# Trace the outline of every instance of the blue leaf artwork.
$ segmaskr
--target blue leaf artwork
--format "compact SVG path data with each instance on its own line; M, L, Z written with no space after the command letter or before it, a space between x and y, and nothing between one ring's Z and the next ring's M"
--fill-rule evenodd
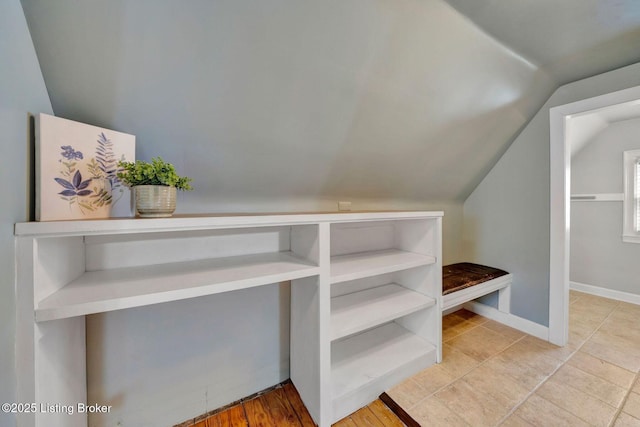
M118 168L117 164L120 159L116 158L113 148L113 142L102 132L98 135L95 159L103 173L105 178L109 181L112 193L118 189L122 190L123 185L117 176Z
M84 198L92 194L94 190L88 189L92 179L83 180L81 172L77 170L75 162L61 162L64 167L61 171L61 175L68 177L72 175L71 180L55 176L54 180L64 188L58 193L62 199L69 203L70 209L75 203L82 212L95 210L95 207L80 198ZM61 156L69 160L83 158L82 152L73 150L72 146L63 146Z
M68 160L82 160L83 156L82 152L76 151L70 146L66 145L68 146L63 146L60 148L64 151L60 154Z
M117 177L119 160L131 161L135 159L135 136L116 131L45 114L39 114L36 118L36 157L39 161L36 173L36 221L82 219L93 219L115 217L128 217L132 216L130 191Z
M76 204L83 213L86 211L94 211L98 208L111 203L111 196L103 188L99 189L95 186L93 190L88 188L93 180L101 178L101 176L95 174L91 178L83 180L82 174L77 167L77 163L73 160L83 160L84 156L82 152L76 150L69 145L59 147L62 149L60 156L69 161L60 161L63 167L59 174L69 179L55 177L54 180L64 188L58 193L62 199L68 202L70 207ZM86 198L91 195L93 199Z
M59 193L57 193L67 197L76 196L86 196L91 194L93 190L86 190L92 180L90 179L82 181L82 175L77 169L71 182L61 178L55 178L53 179L66 189Z

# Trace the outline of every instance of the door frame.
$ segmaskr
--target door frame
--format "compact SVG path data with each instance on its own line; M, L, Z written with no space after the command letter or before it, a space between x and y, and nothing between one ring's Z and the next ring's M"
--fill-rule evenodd
M566 131L568 122L575 116L603 109L625 103L640 102L640 85L630 88L566 104L550 108L550 270L549 329L549 341L555 344L563 346L567 343L569 330L569 294L570 242L570 208L571 144Z

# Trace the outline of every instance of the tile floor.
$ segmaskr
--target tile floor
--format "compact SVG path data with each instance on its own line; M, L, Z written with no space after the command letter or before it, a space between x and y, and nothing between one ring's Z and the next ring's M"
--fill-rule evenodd
M443 318L443 363L432 366L390 390L388 394L420 424L426 426L636 426L640 426L640 306L616 301L572 291L570 305L570 336L568 346L561 348L465 310L458 311Z

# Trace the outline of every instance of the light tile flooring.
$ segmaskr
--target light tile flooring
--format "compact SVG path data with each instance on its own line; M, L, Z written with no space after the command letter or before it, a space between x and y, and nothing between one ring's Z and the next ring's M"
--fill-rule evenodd
M426 426L640 426L640 306L620 302L572 291L570 305L570 336L568 346L561 348L465 310L458 311L443 318L443 362L427 369L390 390L388 394L420 424Z

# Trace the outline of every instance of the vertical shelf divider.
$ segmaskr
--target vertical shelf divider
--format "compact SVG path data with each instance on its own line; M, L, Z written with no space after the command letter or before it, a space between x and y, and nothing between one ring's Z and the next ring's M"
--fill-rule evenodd
M18 274L24 286L26 279L30 285L17 292L17 330L16 344L18 373L17 402L36 403L35 413L21 413L18 418L18 425L85 427L87 423L87 415L77 411L77 403L86 403L86 353L85 316L75 317L52 322L36 323L34 313L35 307L42 298L55 291L84 272L84 247L81 237L64 237L60 238L24 238L17 241ZM56 404L73 408L73 413L43 411L41 405ZM42 265L50 266L45 273ZM22 376L29 378L28 382L22 381Z
M312 417L320 426L329 425L331 416L330 395L330 350L329 327L330 318L329 293L329 226L326 222L315 225L303 226L293 226L291 232L291 249L293 253L306 258L320 266L320 276L293 280L291 284L291 313L290 376Z

